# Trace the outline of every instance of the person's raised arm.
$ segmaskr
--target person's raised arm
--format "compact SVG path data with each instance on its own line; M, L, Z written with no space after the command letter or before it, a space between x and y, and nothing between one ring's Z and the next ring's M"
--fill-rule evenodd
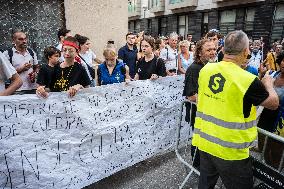
M274 80L267 72L263 78L262 77L262 82L269 94L268 98L267 98L261 103L261 107L262 106L269 109L276 110L278 108L279 104L279 99L277 94L273 87L273 84Z

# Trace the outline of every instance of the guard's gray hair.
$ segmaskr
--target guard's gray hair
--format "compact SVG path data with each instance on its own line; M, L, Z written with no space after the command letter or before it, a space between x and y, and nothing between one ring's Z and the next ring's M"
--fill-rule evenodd
M236 30L236 31L229 32L225 38L224 47L224 53L230 55L238 55L244 51L244 49L248 48L249 43L249 39L247 35L247 34L240 30Z

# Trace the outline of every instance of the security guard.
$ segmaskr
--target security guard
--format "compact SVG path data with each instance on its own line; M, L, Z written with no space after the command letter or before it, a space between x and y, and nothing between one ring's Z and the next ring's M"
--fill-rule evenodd
M252 166L249 157L249 149L256 138L257 134L256 121L256 111L255 106L261 105L270 109L275 109L279 106L279 101L273 86L273 79L267 74L261 82L257 77L242 69L240 65L244 64L249 53L249 40L246 34L242 31L232 31L225 37L224 56L223 62L207 64L200 72L198 83L199 83L197 110L192 144L200 149L200 172L199 189L205 189L214 188L219 176L227 189L251 189L253 186Z

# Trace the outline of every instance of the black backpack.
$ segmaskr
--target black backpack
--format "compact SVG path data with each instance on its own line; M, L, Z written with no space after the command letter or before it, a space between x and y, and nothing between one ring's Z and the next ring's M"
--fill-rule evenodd
M8 54L10 63L12 64L13 51L12 48L8 48L10 49L7 49ZM11 83L11 80L9 79L5 81L5 88L8 88ZM34 62L34 55L35 57L33 50L29 48L27 48L28 51L31 56L32 56Z
M7 50L8 54L10 63L12 64L13 51L12 48L10 48ZM28 51L31 56L32 56L33 60L34 60L35 57L33 56L35 56L33 50L29 48L27 48Z
M78 54L78 55L81 59L82 60L86 63L88 70L92 78L95 79L95 70L85 61L83 57Z

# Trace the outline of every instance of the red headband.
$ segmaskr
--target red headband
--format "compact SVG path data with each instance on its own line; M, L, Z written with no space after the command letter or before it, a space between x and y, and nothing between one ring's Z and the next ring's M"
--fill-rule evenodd
M63 46L67 45L65 46L71 46L78 50L79 50L79 46L75 43L70 41L64 41L63 44Z

